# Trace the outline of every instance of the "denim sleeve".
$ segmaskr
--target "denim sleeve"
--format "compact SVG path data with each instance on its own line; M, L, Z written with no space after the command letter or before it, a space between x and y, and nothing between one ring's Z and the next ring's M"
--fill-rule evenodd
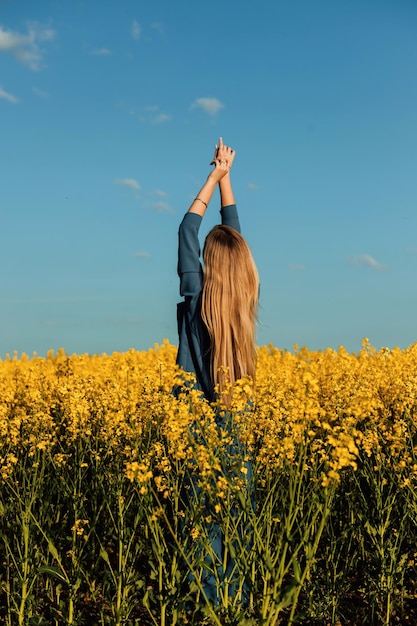
M220 211L221 214L222 224L232 227L240 233L241 231L238 214L236 205L235 204L222 207Z
M198 236L200 226L202 218L199 214L187 212L180 225L179 230L178 265L178 274L180 278L180 296L193 296L201 291L203 278L203 273L200 261L200 248Z

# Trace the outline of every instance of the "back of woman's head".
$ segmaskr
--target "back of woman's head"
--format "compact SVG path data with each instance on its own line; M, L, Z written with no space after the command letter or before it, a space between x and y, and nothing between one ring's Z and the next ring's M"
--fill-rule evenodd
M248 245L240 233L233 228L223 225L218 225L211 230L206 239L203 252L204 268L204 280L202 298L202 317L208 329L211 341L212 375L213 383L223 385L222 374L220 368L227 369L230 383L244 376L254 376L256 351L255 338L255 325L257 316L259 285L258 273Z

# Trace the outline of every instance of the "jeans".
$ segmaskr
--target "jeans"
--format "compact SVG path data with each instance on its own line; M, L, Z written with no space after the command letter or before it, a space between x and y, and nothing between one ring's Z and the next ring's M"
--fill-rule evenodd
M232 414L226 412L222 417L216 417L217 428L222 429L225 436L232 435L233 438L216 450L217 467L211 471L210 477L202 477L197 467L192 467L185 477L186 508L187 512L183 529L189 572L188 581L196 583L196 573L200 580L199 586L208 602L214 606L227 603L227 598L235 599L244 605L248 603L249 587L247 580L248 557L253 543L252 535L251 516L255 511L255 500L252 467L246 445L239 441L238 433L234 427ZM192 430L191 437L197 445L207 445L203 431L196 423ZM191 542L190 536L198 527L198 533ZM225 497L221 497L219 490L223 492Z

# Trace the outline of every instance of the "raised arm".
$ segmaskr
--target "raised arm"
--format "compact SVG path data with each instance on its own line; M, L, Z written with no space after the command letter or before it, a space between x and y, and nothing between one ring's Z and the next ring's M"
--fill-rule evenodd
M220 191L221 207L223 207L236 204L231 182L230 171L220 180L219 187Z
M208 176L206 181L193 201L182 221L179 228L178 271L180 278L180 293L184 296L193 296L201 290L203 276L200 261L200 251L198 235L200 224L217 185L229 171L233 158L225 154L216 147L215 157L212 163L214 167ZM221 138L219 146L224 146Z
M188 212L197 214L203 217L216 187L229 172L231 166L233 161L230 150L233 154L233 150L229 149L226 151L221 137L220 139L218 148L216 147L215 155L211 164L214 165L214 169L209 174L206 181L193 201L188 211Z
M219 141L219 146L215 155L218 159L223 160L228 164L228 172L223 176L219 182L220 195L221 203L221 207L225 207L231 205L235 205L235 199L231 183L230 172L235 156L235 151L229 146L225 146L221 137Z
M221 216L222 224L232 227L239 232L241 231L236 205L236 203L232 187L230 171L235 157L235 152L231 147L224 145L222 140L220 137L219 146L215 154L221 160L225 160L229 165L227 174L224 175L219 182L220 197L221 205Z

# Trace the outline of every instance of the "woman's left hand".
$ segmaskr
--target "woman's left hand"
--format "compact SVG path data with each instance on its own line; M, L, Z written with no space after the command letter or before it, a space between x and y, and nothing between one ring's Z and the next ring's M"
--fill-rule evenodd
M216 158L212 163L214 165L214 169L209 173L209 178L214 179L217 185L224 176L228 174L230 168L228 164L225 159Z
M234 159L235 155L235 151L231 147L224 144L222 138L220 137L218 146L216 145L213 161L210 163L215 165L220 164L221 167L226 166L228 172L232 166Z

